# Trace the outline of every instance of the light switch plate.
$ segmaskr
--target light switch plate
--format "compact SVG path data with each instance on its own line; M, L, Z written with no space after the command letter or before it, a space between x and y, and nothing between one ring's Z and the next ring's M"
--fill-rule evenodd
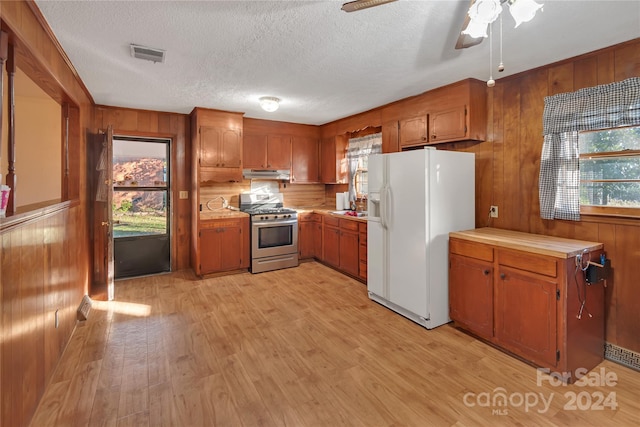
M180 191L179 194L179 198L182 199L188 199L188 191Z

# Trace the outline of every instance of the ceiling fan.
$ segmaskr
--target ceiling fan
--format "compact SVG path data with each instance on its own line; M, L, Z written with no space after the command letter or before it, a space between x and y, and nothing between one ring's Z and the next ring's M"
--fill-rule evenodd
M487 27L499 17L505 3L509 4L509 10L516 23L515 27L518 27L521 23L530 21L535 15L537 10L541 9L543 5L535 2L535 0L471 0L469 8L462 26L461 31L455 46L456 49L462 49L478 45L483 39L487 37Z

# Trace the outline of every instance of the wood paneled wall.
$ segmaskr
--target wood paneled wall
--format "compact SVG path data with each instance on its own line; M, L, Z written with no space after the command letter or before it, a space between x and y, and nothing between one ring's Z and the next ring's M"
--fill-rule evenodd
M487 226L555 236L603 242L614 271L613 280L608 282L606 311L607 315L606 341L640 353L640 289L636 284L640 271L640 219L617 219L601 217L585 217L579 222L542 220L539 215L538 180L542 141L542 115L546 96L640 76L640 38L625 43L498 80L495 87L487 90L488 123L486 142L465 142L441 144L436 148L472 152L476 154L476 227ZM333 135L395 121L429 111L429 106L442 90L438 89L384 106L380 108L323 125L321 131L322 135ZM499 206L499 218L489 219L489 209L491 205Z
M189 116L184 114L170 113L103 106L95 106L94 129L106 129L108 125L113 125L114 135L145 137L164 137L171 138L170 176L171 180L172 213L171 232L172 239L171 246L172 270L177 270L189 268L190 229L191 204L189 199L179 199L180 191L187 191L191 197L191 182L190 177L191 157Z
M2 312L0 319L0 426L27 426L76 324L76 310L84 295L89 292L90 268L88 250L86 163L86 132L92 124L93 101L67 57L58 48L58 44L34 3L30 1L2 1L0 5L1 26L10 36L10 42L16 47L16 65L57 101L68 104L71 110L69 184L67 195L70 201L0 220L0 305ZM56 310L58 314L58 328L55 322Z
M2 347L0 368L2 372L0 426L23 426L28 424L76 325L76 310L84 294L87 281L86 270L78 267L86 257L84 241L76 225L84 222L83 211L80 207L69 208L69 203L65 203L47 210L51 213L37 213L28 222L15 225L4 223L1 235L2 250L1 261L2 281L1 285L2 329L1 335ZM56 328L56 311L59 319Z
M486 225L489 205L498 205L500 217L487 224L495 227L555 236L603 242L615 273L606 290L607 304L606 341L640 353L640 289L636 284L640 271L640 219L617 220L613 218L583 216L580 222L540 219L538 196L538 181L541 149L543 141L542 130L542 117L545 96L623 80L627 78L640 76L640 38L629 42L497 81L496 86L489 91L489 142L481 144L481 157L490 159L492 167L484 170L491 178L482 180L492 185L481 188L483 204L477 206L477 225Z

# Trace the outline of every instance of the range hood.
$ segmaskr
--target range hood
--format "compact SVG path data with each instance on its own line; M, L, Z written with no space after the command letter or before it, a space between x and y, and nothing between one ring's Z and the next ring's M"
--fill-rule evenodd
M248 179L276 180L281 180L290 181L290 170L272 170L250 169L243 169L243 178Z

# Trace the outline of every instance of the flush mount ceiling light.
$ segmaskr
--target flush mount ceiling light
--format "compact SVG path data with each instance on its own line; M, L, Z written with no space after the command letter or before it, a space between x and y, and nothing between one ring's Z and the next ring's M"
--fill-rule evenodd
M264 110L268 112L272 112L276 111L279 107L280 98L266 96L259 99L260 105L263 109Z
M349 2L343 4L341 10L348 12L352 12L380 5L396 1L398 0L357 0Z

